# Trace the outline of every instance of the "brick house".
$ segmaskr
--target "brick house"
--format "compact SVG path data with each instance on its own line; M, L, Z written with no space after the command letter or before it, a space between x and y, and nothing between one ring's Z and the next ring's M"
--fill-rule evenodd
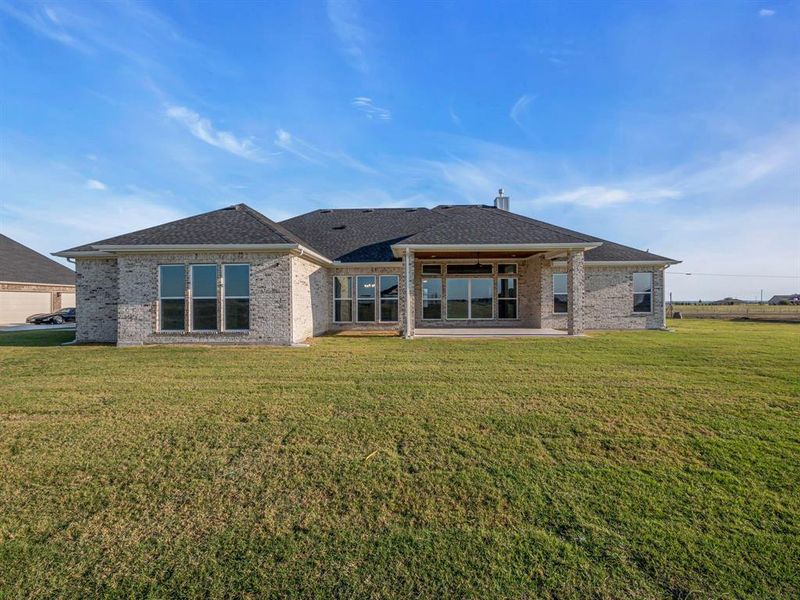
M494 205L441 205L434 208L346 209L317 210L277 223L241 204L59 252L58 256L75 259L77 275L77 342L114 342L120 345L163 343L255 343L294 344L327 332L356 329L397 331L407 337L444 328L555 329L574 335L589 329L656 329L664 327L664 270L676 261L512 213L502 190Z
M75 273L65 266L0 233L0 325L24 323L28 316L38 313L49 313L61 309L75 306Z

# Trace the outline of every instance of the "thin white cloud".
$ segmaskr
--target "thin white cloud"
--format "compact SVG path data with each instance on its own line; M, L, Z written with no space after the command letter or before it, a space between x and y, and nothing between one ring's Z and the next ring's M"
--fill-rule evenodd
M523 127L523 120L531 103L537 96L530 94L524 94L518 98L511 108L509 115L510 117L518 126Z
M56 13L52 8L34 4L24 5L26 9L17 8L3 1L0 5L0 11L24 25L39 35L85 53L91 52L91 48L86 44L69 33L62 24Z
M283 150L308 162L322 165L334 162L349 168L369 174L376 174L375 170L354 158L343 152L324 150L298 137L283 129L276 129L274 144Z
M215 129L210 120L183 106L168 105L166 109L166 116L184 125L192 135L208 144L230 153L255 162L263 162L264 159L260 150L251 139L239 137L230 132Z
M351 65L360 72L365 73L369 70L365 49L368 43L368 34L366 28L362 25L359 8L356 2L352 0L328 0L326 4L327 14L335 34L341 43L342 49Z
M633 202L650 202L677 198L683 195L678 190L663 188L636 188L628 189L617 187L595 186L582 186L565 192L539 197L533 201L537 204L569 204L589 208L600 208Z
M451 120L454 125L460 128L463 126L462 123L461 119L455 112L452 107L449 107L449 115Z
M376 106L371 98L367 97L356 97L351 101L351 106L364 113L367 118L383 121L389 121L393 118L390 110Z
M770 17L775 15L776 11L772 9L761 9L757 14L761 17Z
M98 180L94 179L90 179L86 181L86 188L92 190L103 191L107 190L107 186L102 182Z

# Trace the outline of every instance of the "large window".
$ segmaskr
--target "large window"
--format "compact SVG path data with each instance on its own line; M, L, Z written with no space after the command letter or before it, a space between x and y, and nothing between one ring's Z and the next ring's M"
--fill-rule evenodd
M552 275L553 287L553 313L568 313L568 294L567 273L556 273Z
M447 319L453 320L474 319L491 319L493 315L493 280L488 278L477 278L473 279L451 278L447 280Z
M439 278L426 278L422 280L422 319L439 320L442 316L442 280Z
M217 265L191 265L192 314L192 331L213 331L217 329Z
M230 264L224 266L223 276L224 296L224 318L225 330L231 331L244 330L249 330L250 324L250 292L249 288L250 268L248 264Z
M352 278L348 276L336 276L334 279L334 321L339 322L350 322L353 320L352 307Z
M652 312L652 273L633 273L633 288L634 293L633 302L633 311L637 313L648 313Z
M517 319L517 279L514 277L502 277L497 280L498 314L498 319Z
M383 275L379 277L380 287L380 322L398 322L398 309L399 279L397 275Z
M358 322L374 322L376 319L376 276L356 276L356 283L357 306L356 317Z
M183 331L185 327L185 292L186 286L184 265L160 265L159 270L159 301L160 307L159 322L161 331Z

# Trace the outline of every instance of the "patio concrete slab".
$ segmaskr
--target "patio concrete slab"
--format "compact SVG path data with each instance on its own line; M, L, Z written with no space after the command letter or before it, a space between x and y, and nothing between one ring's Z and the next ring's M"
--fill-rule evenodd
M542 328L538 329L532 328L416 328L414 334L414 338L496 338L519 337L568 337L568 332L561 330Z

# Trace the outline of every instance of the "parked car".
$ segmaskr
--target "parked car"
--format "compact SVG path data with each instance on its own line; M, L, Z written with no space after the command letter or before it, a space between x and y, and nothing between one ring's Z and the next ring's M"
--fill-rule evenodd
M36 324L61 324L69 322L75 322L76 318L76 312L75 308L66 308L50 313L40 313L29 316L26 320L27 323Z

